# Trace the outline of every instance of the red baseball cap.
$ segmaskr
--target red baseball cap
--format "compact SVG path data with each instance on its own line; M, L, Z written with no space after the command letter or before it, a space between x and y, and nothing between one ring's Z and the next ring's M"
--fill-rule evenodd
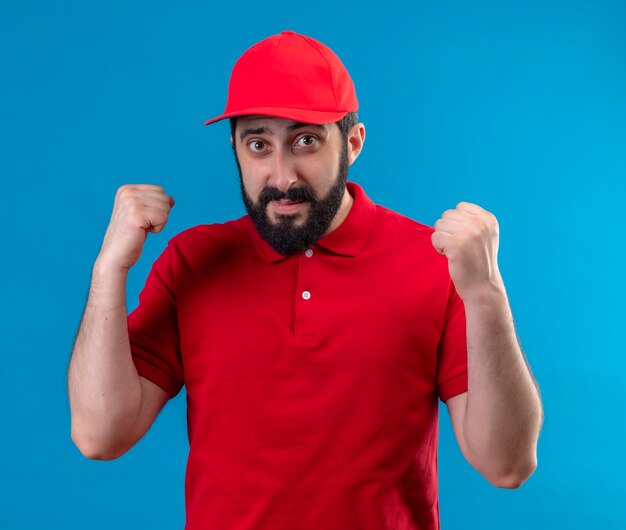
M279 34L271 36L250 47L236 62L231 73L227 101L224 113L206 121L205 125L227 118L244 115L264 115L284 118L306 123L322 124L336 122L347 114L359 109L354 84L342 62L332 50L317 40L291 31L284 31Z

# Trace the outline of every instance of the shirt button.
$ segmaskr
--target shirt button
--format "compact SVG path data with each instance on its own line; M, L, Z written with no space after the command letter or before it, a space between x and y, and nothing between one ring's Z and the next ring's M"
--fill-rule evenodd
M305 256L309 258L313 256L313 250L311 249L307 249L305 252Z
M304 291L302 294L303 299L306 300L310 299L311 295L309 291Z

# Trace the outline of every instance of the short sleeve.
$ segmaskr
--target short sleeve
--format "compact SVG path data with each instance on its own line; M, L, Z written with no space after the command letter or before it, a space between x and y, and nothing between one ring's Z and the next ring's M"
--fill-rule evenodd
M139 304L128 316L127 323L132 357L139 375L149 380L165 390L173 398L183 386L183 371L180 352L180 344L174 284L174 252L170 243L153 264L144 286L139 295Z
M441 338L438 345L437 386L439 398L445 402L450 398L467 391L467 349L465 309L462 301L454 288L454 284L450 281L449 290Z

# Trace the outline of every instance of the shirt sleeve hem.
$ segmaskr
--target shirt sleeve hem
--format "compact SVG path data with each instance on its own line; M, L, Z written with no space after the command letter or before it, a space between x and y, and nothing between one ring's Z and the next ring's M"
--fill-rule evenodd
M176 381L170 376L139 357L133 355L133 361L139 375L149 380L153 383L160 387L169 394L170 399L176 396L182 387L182 385Z
M439 385L438 390L441 401L445 402L449 399L457 395L467 392L468 385L467 384L467 371L464 371Z

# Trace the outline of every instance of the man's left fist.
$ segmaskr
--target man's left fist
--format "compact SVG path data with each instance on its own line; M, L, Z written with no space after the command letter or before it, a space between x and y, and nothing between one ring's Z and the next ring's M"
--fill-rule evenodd
M434 225L435 231L430 238L435 249L448 258L449 272L457 292L464 302L479 299L484 295L492 292L494 288L503 288L503 283L498 267L497 260L499 229L496 217L476 204L460 201L454 210L446 210Z

